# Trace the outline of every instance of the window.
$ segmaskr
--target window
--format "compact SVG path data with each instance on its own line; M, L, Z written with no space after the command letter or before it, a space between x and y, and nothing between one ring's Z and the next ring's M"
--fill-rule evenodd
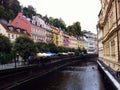
M12 33L12 39L14 39L14 35Z
M106 55L109 56L110 54L110 47L108 42L107 41L106 48Z
M119 12L119 16L120 14L120 1L118 1L119 9L118 8Z
M16 22L16 25L18 25L18 22Z
M8 38L10 38L10 34L8 32Z
M20 32L20 29L17 29L17 32Z
M11 30L13 30L13 27L7 27Z
M20 15L18 18L20 19Z
M111 56L114 57L115 57L115 41L113 39L111 42Z
M93 43L90 43L90 45L93 45Z
M26 31L22 31L25 33L26 35Z

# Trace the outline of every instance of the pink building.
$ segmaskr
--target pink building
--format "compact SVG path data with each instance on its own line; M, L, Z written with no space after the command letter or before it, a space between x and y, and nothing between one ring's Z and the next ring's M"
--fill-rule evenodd
M27 31L27 33L31 34L31 25L29 21L25 18L21 12L19 13L18 14L14 20L9 22L8 25L9 26L14 26L12 27L23 29Z
M32 38L34 42L46 42L46 38L45 35L46 37L46 32L43 28L32 23L31 24L31 38Z
M63 47L69 47L69 35L63 32Z
M40 15L36 15L35 17L34 15L32 20L31 27L31 34L32 38L34 41L35 42L45 42L46 44L46 30L45 29L46 25L44 21L45 20L43 20L38 16Z
M33 16L33 19L31 25L31 35L35 43L36 42L43 42L47 43L50 42L51 38L50 35L51 37L51 30L50 26L46 24L44 20L39 17L39 15L35 15L37 16Z

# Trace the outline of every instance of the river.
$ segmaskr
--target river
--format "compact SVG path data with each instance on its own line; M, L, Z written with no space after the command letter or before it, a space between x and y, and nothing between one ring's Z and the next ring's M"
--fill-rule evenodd
M89 62L81 63L80 62L76 64L72 64L63 68L64 69L59 70L45 76L30 82L29 82L25 85L19 88L19 90L105 90L104 81L103 83L102 77L98 69L98 68L97 64L93 62Z

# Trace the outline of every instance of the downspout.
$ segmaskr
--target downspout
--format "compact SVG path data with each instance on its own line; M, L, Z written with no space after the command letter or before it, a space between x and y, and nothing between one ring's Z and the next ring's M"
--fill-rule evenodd
M119 51L119 30L117 30L117 43L118 49L117 47L118 51L118 63L120 58ZM116 0L114 0L115 4L116 17L116 27L117 25L116 29L118 26L118 17L117 10L118 12L117 8L117 4Z

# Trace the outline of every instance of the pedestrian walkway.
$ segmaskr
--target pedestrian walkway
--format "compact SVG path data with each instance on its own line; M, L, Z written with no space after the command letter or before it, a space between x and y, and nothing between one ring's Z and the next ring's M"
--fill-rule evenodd
M11 63L0 65L0 70L2 70L14 68L26 66L21 62L17 62L15 66L15 63Z

